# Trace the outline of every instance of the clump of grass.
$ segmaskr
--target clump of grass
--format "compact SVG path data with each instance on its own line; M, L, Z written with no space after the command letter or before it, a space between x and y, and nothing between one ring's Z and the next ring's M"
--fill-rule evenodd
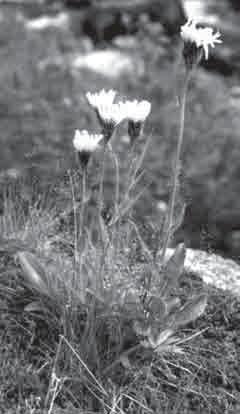
M90 134L86 131L76 131L74 143L78 158L78 167L75 173L69 175L73 204L73 234L56 234L59 217L52 208L48 214L38 204L29 208L27 214L13 216L14 208L8 206L8 196L4 208L6 212L1 224L6 238L2 238L0 245L1 251L11 259L7 264L7 272L13 271L13 282L1 285L2 302L8 304L7 312L11 317L11 331L21 331L23 340L21 344L37 378L42 377L42 389L34 400L27 399L29 412L38 409L38 405L49 414L54 412L55 405L61 405L67 409L72 406L85 410L111 412L159 411L163 407L170 412L178 412L188 388L196 377L186 352L186 344L204 334L205 329L193 332L186 336L183 328L203 314L206 306L206 293L199 290L184 297L180 293L180 278L184 270L185 244L179 244L170 258L165 257L175 229L179 223L175 216L175 210L184 122L185 103L188 80L199 58L196 48L204 48L207 44L203 43L184 51L184 56L187 61L187 74L181 102L181 115L177 154L174 167L172 195L164 226L157 228L157 246L153 251L144 241L131 214L133 206L141 200L144 175L142 164L148 143L141 150L138 139L150 110L150 104L145 101L112 103L116 94L103 91L99 94L88 95L88 100L98 116L102 129L101 134ZM127 183L121 183L118 156L114 148L113 136L116 132L118 124L127 121L130 141L129 152L125 161L129 170ZM112 212L108 218L104 212L105 201L104 196L105 164L110 158L115 167L115 187L112 202ZM88 186L88 172L93 152L99 149L102 143L102 162L97 187L97 196ZM131 264L129 258L134 240L140 247L145 264L138 267ZM179 399L172 405L165 400L164 385L179 389ZM179 370L189 374L184 377L182 387L176 384ZM15 238L8 238L9 226ZM204 399L200 391L190 391ZM26 348L26 337L30 338L30 346ZM186 54L193 53L191 62Z

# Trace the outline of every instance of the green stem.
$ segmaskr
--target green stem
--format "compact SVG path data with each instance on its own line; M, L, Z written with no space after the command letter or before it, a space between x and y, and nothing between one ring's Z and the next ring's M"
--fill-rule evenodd
M82 179L82 197L80 213L80 222L79 229L80 237L82 240L83 236L84 220L84 215L86 199L86 169L83 170Z
M115 196L114 205L114 217L118 217L119 216L120 196L120 173L118 157L117 156L110 145L109 144L109 149L112 156L115 168L116 176ZM116 241L116 254L118 254L120 241L120 237L119 239L120 233L119 228L120 222L117 222L115 227L114 225L113 240L114 241ZM112 220L112 216L111 219L109 220Z
M72 195L73 204L74 222L74 267L76 271L77 260L78 248L78 231L77 212L77 204L75 194L73 176L72 178L70 171L69 173L69 177Z
M104 182L105 168L106 156L107 144L104 145L103 153L103 157L101 169L100 174L100 179L99 196L98 201L99 213L101 216L101 212L103 205L103 188Z
M116 177L115 196L115 201L114 205L115 209L115 213L116 215L118 214L120 198L120 175L119 171L120 171L119 167L119 163L118 158L111 145L109 145L109 150L112 157L115 168Z
M173 181L173 186L170 198L169 205L169 211L167 215L165 227L165 233L166 235L162 251L161 260L162 264L164 261L166 252L169 246L170 239L171 233L174 217L174 212L176 200L178 183L178 179L180 166L180 162L181 152L183 141L184 132L185 116L186 100L188 85L191 73L190 69L188 70L185 77L180 104L180 125L178 138L176 155L174 164Z
M86 193L86 178L87 170L85 167L82 174L82 196L80 213L79 220L79 242L80 250L77 254L77 259L78 269L79 273L76 272L76 280L75 285L77 290L78 286L78 282L79 280L80 294L83 301L84 303L85 301L85 276L82 271L82 261L84 253L84 223L85 205L87 200ZM79 277L80 274L80 279Z

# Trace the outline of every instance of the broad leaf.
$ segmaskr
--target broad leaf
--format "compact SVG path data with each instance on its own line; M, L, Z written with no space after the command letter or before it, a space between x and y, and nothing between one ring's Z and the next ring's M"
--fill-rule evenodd
M163 269L164 276L163 279L161 289L162 295L165 297L176 287L180 276L182 273L184 268L184 264L186 255L186 250L184 244L179 244L175 250L173 254L165 265Z
M40 312L43 310L43 306L42 303L41 303L37 301L34 301L30 303L24 307L24 311L29 312Z
M162 320L165 317L167 309L166 306L165 302L159 297L155 296L152 296L148 305L149 313L150 311L151 316L154 320L158 319Z
M173 321L171 325L171 328L177 329L178 327L183 326L193 321L199 317L201 316L205 309L207 304L207 296L203 294L198 296L194 297L190 300L177 312L173 316Z
M139 321L134 321L133 328L136 334L142 336L146 336L150 335L151 331L151 327L147 321L143 321L137 320Z
M122 365L125 369L129 370L133 367L132 366L129 359L126 355L121 355L119 359Z
M179 298L175 297L170 299L169 299L165 302L166 306L166 311L167 315L168 315L173 312L180 308L181 302Z
M41 294L49 296L49 291L46 274L44 269L36 257L32 254L28 252L19 252L17 255L22 269L24 273L24 276L29 287L34 290Z

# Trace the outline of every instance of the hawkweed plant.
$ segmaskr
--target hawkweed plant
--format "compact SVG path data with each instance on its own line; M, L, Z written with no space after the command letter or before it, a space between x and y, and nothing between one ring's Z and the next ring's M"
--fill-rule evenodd
M213 33L213 28L205 28L197 27L197 22L189 19L181 28L181 37L183 41L183 45L182 54L185 66L185 72L180 99L180 109L179 132L177 142L177 147L173 170L173 185L170 197L168 214L166 215L165 228L165 238L162 251L162 262L164 262L165 255L172 235L173 222L174 218L174 210L176 202L178 183L178 179L181 166L181 153L184 135L185 115L187 93L189 84L193 71L197 66L202 58L208 59L209 55L209 49L210 47L214 48L215 44L222 43L219 32Z
M136 154L135 144L142 133L145 122L151 111L151 103L145 100L123 101L114 104L117 92L112 90L86 94L87 101L97 115L101 130L93 134L85 130L75 130L73 146L77 156L77 175L80 179L80 184L72 179L71 186L73 201L74 229L69 226L67 235L74 246L69 254L66 249L55 250L52 246L39 249L37 236L33 252L27 243L0 239L0 251L14 257L18 265L17 276L22 289L17 292L11 286L0 292L9 298L12 294L11 306L17 296L24 315L36 324L47 323L48 334L44 336L46 342L49 338L49 332L53 332L55 357L51 364L49 385L44 407L49 413L53 412L55 399L59 396L60 391L73 396L81 408L95 409L106 412L124 412L124 407L119 407L115 397L114 388L106 377L117 381L118 367L131 373L132 364L138 364L136 356L140 350L142 360L169 353L182 353L184 341L190 340L193 335L186 339L181 331L186 325L201 316L205 309L207 299L204 293L183 299L179 293L179 282L184 269L186 250L183 242L173 249L169 258L169 244L172 236L182 144L183 144L186 99L189 82L194 69L203 57L208 58L209 48L220 42L219 35L208 28L198 28L196 23L189 21L181 29L185 73L180 102L180 122L173 176L173 185L163 231L159 230L161 238L159 245L160 259L144 240L134 219L133 208L144 192L145 174L143 163L149 140L145 142L140 154ZM120 160L114 146L113 137L121 123L126 121L130 141L132 160L122 192L120 186ZM104 216L102 210L105 204L104 189L106 150L111 154L114 165L116 187L110 200L114 206L110 219ZM100 161L100 174L97 178L97 194L95 198L87 179L94 161L93 153L101 154L101 147L103 151ZM135 257L132 265L130 257L135 245L139 245L144 263ZM90 405L85 394L94 398L95 404ZM26 224L23 219L20 227L26 232ZM86 220L91 213L97 221ZM76 191L80 194L80 202L78 206ZM109 402L114 397L112 407Z

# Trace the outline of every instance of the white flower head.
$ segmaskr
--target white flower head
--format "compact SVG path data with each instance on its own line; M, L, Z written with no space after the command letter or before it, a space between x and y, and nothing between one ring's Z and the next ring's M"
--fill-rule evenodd
M125 117L125 114L123 110L119 104L111 104L107 105L100 105L98 108L98 114L101 119L102 123L112 123L116 126L121 122L122 122Z
M79 161L82 167L86 168L87 165L91 155L97 148L99 143L103 138L103 134L89 134L89 132L85 130L80 131L76 129L74 137L73 142L74 147L78 154Z
M221 36L220 32L213 33L213 29L211 28L200 28L199 30L198 28L199 34L198 39L197 46L200 47L202 46L205 54L205 58L207 61L209 54L209 47L215 48L215 44L220 44L223 42L222 41L219 37Z
M102 132L105 138L105 142L108 142L112 135L117 125L119 125L125 118L125 112L121 106L117 103L116 104L112 103L113 104L102 104L98 106L97 111L98 118L103 130Z
M197 40L196 39L198 36L197 22L192 19L188 19L186 23L185 24L181 26L181 31L180 33L182 38L184 42L189 42L193 43Z
M223 43L220 38L221 34L217 31L218 32L214 33L212 28L203 28L197 27L197 22L191 19L189 19L181 28L181 36L184 42L184 47L183 54L185 61L188 66L192 67L194 63L197 63L201 56L202 51L204 52L204 56L207 61L209 54L209 47L215 48L215 44Z
M136 100L132 101L127 101L121 105L125 106L124 107L125 113L126 118L136 123L139 122L145 122L146 119L150 113L151 109L151 103L145 100L139 101Z
M132 142L139 136L142 130L144 122L149 115L151 110L151 104L149 101L145 100L140 101L134 100L132 101L128 101L122 102L119 104L122 108L122 112L125 114L125 118L128 119L128 130L129 136Z
M103 88L100 92L94 93L87 92L86 95L87 100L90 106L91 105L94 109L99 109L97 108L101 105L108 105L113 104L116 94L116 91L115 91L111 89L109 91L105 91Z
M87 92L86 96L88 103L93 107L96 112L99 121L103 129L103 134L105 139L105 143L107 143L111 137L116 127L124 118L123 111L119 104L113 103L116 95L116 91L112 90L106 91L103 88L100 92L91 94L93 93Z

